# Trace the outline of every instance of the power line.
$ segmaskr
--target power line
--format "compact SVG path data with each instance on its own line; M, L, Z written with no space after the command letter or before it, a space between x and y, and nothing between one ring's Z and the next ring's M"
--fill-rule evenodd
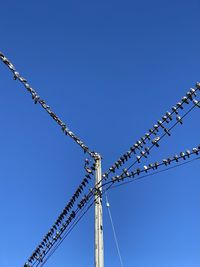
M134 176L131 181L124 182L123 180L128 178L132 178L129 176L127 176L117 180L117 179L107 182L102 185L103 190L102 195L106 194L106 193L109 189L113 189L119 186L121 186L135 181L141 179L145 178L149 176L153 176L153 175L167 171L174 168L180 167L183 165L188 164L196 160L200 160L200 156L196 158L179 164L159 171L155 171L155 164L149 164L149 170L153 170L155 172L141 176L139 176L143 173L147 171L148 170L141 170L137 177ZM45 259L43 263L37 262L39 263L35 266L43 266L46 262L54 253L64 240L69 234L80 220L87 212L91 207L94 203L95 200L93 199L94 195L89 193L88 197L88 201L85 206L84 205L82 212L81 209L77 210L77 215L79 211L80 213L73 222L70 226L68 230L59 242L58 242L50 253L46 261ZM200 151L200 146L197 148L193 148L192 153L191 151L189 155L189 149L188 151L187 149L188 153L181 156L176 157L172 159L171 158L171 162L177 162L177 160L183 159L187 160L188 156L193 155L197 155ZM168 163L164 162L157 164L157 168L162 167L160 166L165 166L165 167L171 163ZM122 182L118 185L113 185L117 182ZM90 206L87 208L88 204Z
M188 105L192 100L194 104L194 106L200 107L200 102L193 98L197 96L196 92L200 90L200 84L198 81L195 86L196 86L196 89L191 88L181 100L181 101L171 108L172 112L167 111L160 121L159 119L156 124L154 124L153 128L150 128L148 132L142 137L126 152L110 167L108 171L103 174L103 179L107 179L110 174L114 172L127 162L132 156L132 154L137 154L138 151L142 154L137 156L138 158L142 156L143 157L147 157L149 153L149 149L147 146L145 151L142 147L149 141L151 141L151 136L153 135L157 135L157 134L159 130L163 130L165 134L164 136L168 135L169 136L171 135L170 130L165 127L164 124L168 123L173 120L173 115L177 115L176 116L177 123L182 123L182 119L180 115L179 116L179 111L182 110L184 105ZM153 141L152 139L153 146L158 144L158 142L155 138Z
M135 165L135 164L140 163L141 159L145 157L146 158L147 158L151 151L154 146L159 147L159 143L164 137L169 135L170 132L171 134L171 130L179 124L183 124L183 120L195 107L199 107L200 103L200 101L195 100L195 102L193 98L193 106L181 117L179 116L178 120L166 131L168 132L164 132L164 134L160 137L157 136L155 141L155 139L154 139L150 148L148 147L143 148L143 145L141 145L143 150L141 152L137 157L136 155L136 160L126 169L128 170ZM108 177L109 176L104 174L102 178L102 180L107 180ZM115 169L111 171L110 170L106 173L110 174L111 173L115 173L116 169L115 167ZM198 83L199 88L197 89L200 89L200 84ZM123 165L125 163L124 161Z
M149 150L154 146L158 146L158 141L160 141L165 135L169 135L169 131L170 129L170 131L179 123L183 124L182 123L182 119L191 112L193 108L199 104L199 103L200 102L196 103L194 101L193 99L194 104L192 108L190 108L190 110L183 115L182 118L179 117L176 123L168 130L168 132L165 132L163 136L161 136L161 138L155 140L157 141L151 144L153 144L148 151L145 152L149 153ZM83 201L82 202L79 207L78 211L81 210L82 206L83 208L85 204L93 197L96 190L96 188L93 188L89 194L85 196L85 200ZM146 155L144 154L139 158L141 158ZM108 190L112 185L112 184L107 188ZM138 160L134 163L134 164L138 162ZM49 252L51 248L52 247L50 247ZM104 183L103 187L105 185Z
M130 173L125 171L121 175L114 177L113 177L112 181L104 182L106 183L102 184L102 187L107 187L105 186L109 185L113 186L114 183L119 182L123 182L125 178L126 179L128 178L132 178L135 180L133 181L140 179L141 176L140 175L144 173L146 173L151 170L155 172L151 174L146 174L141 178L146 177L147 177L163 171L172 169L180 165L181 166L185 164L189 163L195 160L200 159L200 157L198 157L187 162L185 162L176 166L170 167L164 170L158 171L156 170L159 168L163 166L167 166L171 164L173 162L179 162L180 159L186 160L192 155L198 155L200 152L200 146L199 144L198 148L193 148L192 152L191 152L188 150L186 150L186 153L182 152L181 151L180 156L176 155L175 155L172 157L168 157L167 159L163 159L162 162L159 163L159 162L150 163L148 166L144 166L143 169L138 168L134 170Z
M76 136L68 127L52 110L49 105L47 105L45 101L42 99L40 97L36 91L30 86L26 79L22 77L18 71L16 71L16 69L14 65L12 64L10 60L9 61L1 51L0 54L0 60L10 69L14 76L14 79L17 80L23 84L23 85L29 93L30 93L35 104L39 103L42 107L53 119L61 128L63 132L67 137L67 135L70 137L82 148L84 152L89 154L90 156L94 158L96 157L96 153L95 152L90 150L79 137Z
M148 174L141 176L133 178L131 179L133 180L129 181L123 182L117 185L112 186L111 190L112 189L114 189L118 187L123 186L130 183L135 182L137 180L143 179L149 177L149 176L153 176L158 174L164 172L177 168L182 167L184 165L189 164L195 161L200 160L200 157L198 157L196 158L186 162L181 163L177 165L169 167L165 169L158 171L156 171L150 174Z

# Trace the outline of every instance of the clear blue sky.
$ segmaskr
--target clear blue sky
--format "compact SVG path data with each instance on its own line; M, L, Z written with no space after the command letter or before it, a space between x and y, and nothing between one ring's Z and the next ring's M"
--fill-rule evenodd
M68 125L76 133L93 149L101 153L103 157L103 170L107 169L112 163L136 141L199 80L200 38L200 20L199 16L200 4L198 0L168 1L112 1L20 1L2 1L0 21L1 29L0 50L6 54L30 83ZM0 85L1 89L0 106L1 117L0 146L0 202L1 218L0 267L20 267L35 248L67 202L83 177L83 161L85 157L80 149L70 139L65 137L57 126L40 107L34 105L29 95L20 84L14 81L9 71L1 63L0 68ZM199 161L119 188L109 192L110 204L125 267L198 267L200 263L199 245L200 241L200 198ZM93 210L91 210L45 266L50 267L68 267L93 266L94 258L94 247ZM199 141L199 122L200 110L196 109L185 121L184 125L174 129L172 137L164 139L159 150L154 150L149 160L153 161L197 145ZM104 213L105 267L120 267L113 239L109 218L105 207Z

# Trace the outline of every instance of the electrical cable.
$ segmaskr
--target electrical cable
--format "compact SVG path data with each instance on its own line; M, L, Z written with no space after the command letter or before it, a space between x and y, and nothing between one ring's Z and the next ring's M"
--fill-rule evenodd
M200 160L200 157L198 157L196 158L186 162L181 163L177 165L169 167L159 171L155 171L152 173L137 177L133 178L129 177L125 177L125 179L128 178L133 179L130 181L123 182L117 185L115 185L113 187L113 183L114 185L113 181L110 181L102 185L103 186L109 185L109 186L108 190L109 189L111 188L112 189L125 185L136 181L137 180L143 179L147 177L155 175L160 173L165 172L169 170L177 168L187 164L189 164L197 160ZM107 191L107 189L103 189L106 191ZM112 188L111 187L112 185Z
M196 89L190 88L190 89L182 99L181 102L176 103L176 106L172 107L172 112L166 112L166 115L162 117L162 120L158 121L158 125L154 125L153 127L154 128L149 130L149 133L145 134L145 137L143 137L132 146L128 152L121 156L119 160L114 163L109 169L108 171L103 174L104 179L105 178L113 171L120 166L122 166L130 157L134 150L134 155L135 153L135 146L140 149L140 145L142 144L146 144L147 141L150 140L150 136L154 134L156 135L160 128L163 128L166 134L170 135L169 132L163 125L165 122L170 123L166 121L169 119L171 121L172 119L173 121L172 116L174 113L178 114L178 110L183 108L183 104L189 104L190 99L196 105L194 106L200 107L200 101L196 101L193 97L196 96L196 92L200 89L200 84L198 81L196 84ZM181 117L177 116L179 121L180 121Z
M59 243L57 243L53 250L52 250L48 256L44 261L45 262L39 263L37 264L36 267L41 266L41 267L44 266L44 265L55 252L66 238L71 232L78 223L89 210L93 205L94 204L94 200L88 207L89 202L86 206L85 204L85 209L87 206L87 208L83 213L83 211L82 209L82 214L79 215L79 218L76 219L68 230L62 238Z
M35 104L39 103L42 107L42 108L46 110L46 111L54 120L61 128L65 135L69 135L79 146L83 149L84 153L88 153L91 157L95 158L97 153L93 151L90 151L89 147L87 147L81 139L77 137L59 117L51 110L50 106L46 104L46 102L42 99L40 97L37 93L29 84L26 79L21 76L20 76L19 72L17 72L15 67L8 58L6 58L4 54L1 51L0 54L0 60L10 69L14 76L14 79L17 80L22 83L26 90L30 93Z
M37 263L36 267L39 266L43 266L46 262L54 253L57 249L62 243L74 228L77 224L83 217L93 205L95 201L95 198L90 205L89 204L91 201L94 196L92 193L88 202L83 208L81 211L81 215L80 213L69 228L68 230L62 238L59 243L58 242L52 251L51 250L49 255L45 254L47 255L47 257L42 263L40 262ZM113 189L119 186L125 185L125 184L133 182L136 180L142 179L149 176L154 176L152 175L157 174L174 168L179 167L183 165L188 164L196 160L200 159L200 157L188 161L180 164L179 164L176 166L170 167L166 169L162 170L149 174L139 177L135 178L131 181L123 182L119 185L112 186L114 185L114 182L112 181L107 182L102 185L103 191L102 190L102 195L104 195L109 189ZM90 206L87 209L86 208L88 205ZM86 210L84 212L84 208ZM103 187L108 186L105 188ZM33 264L32 266L34 266Z
M196 106L195 103L182 117L183 120ZM139 162L136 160L126 169L128 170L136 164ZM172 128L169 128L169 132L170 131L178 124L179 124L179 121L177 121L177 122L173 124L174 125L170 127ZM160 138L159 141L163 139L167 134L168 133L164 133ZM106 180L105 177L102 177L102 178L99 183L103 181L104 180ZM153 144L149 149L150 152L151 150L155 145ZM144 156L145 155L141 155L141 160Z

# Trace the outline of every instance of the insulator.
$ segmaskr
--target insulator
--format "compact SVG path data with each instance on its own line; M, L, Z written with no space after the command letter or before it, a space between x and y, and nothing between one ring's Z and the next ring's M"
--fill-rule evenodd
M200 89L200 83L198 81L196 84L196 88Z
M168 117L171 121L173 119L171 114L168 110L166 113L167 119Z
M160 137L157 137L152 140L152 144L157 146L158 148L159 146L159 144L158 143L160 139Z
M186 154L188 157L189 158L191 153L190 150L186 150Z
M183 107L181 102L179 102L176 104L178 108L183 109Z
M150 135L149 133L146 133L145 136L148 140L151 140Z
M147 173L148 169L148 168L145 164L144 167L143 167L145 172Z
M182 119L178 114L176 117L176 118L179 123L180 121L180 124L183 124Z
M136 156L136 158L138 162L139 164L140 162L141 156Z
M186 157L185 159L185 153L183 152L181 152L180 155L185 161Z
M141 155L145 157L146 159L147 157L147 156L145 151L141 151Z
M185 95L182 99L182 102L188 104L189 104L189 101L187 97Z
M199 101L195 99L193 99L193 103L198 107L200 108L200 101Z
M194 154L195 153L197 156L199 154L199 150L197 148L193 148L192 150Z
M178 114L178 110L177 112L178 108L174 106L173 108L172 106L172 111L176 113L177 114Z

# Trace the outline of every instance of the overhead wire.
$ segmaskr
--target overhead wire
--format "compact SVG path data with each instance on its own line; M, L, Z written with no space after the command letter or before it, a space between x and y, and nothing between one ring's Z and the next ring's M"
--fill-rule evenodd
M196 97L196 93L200 88L200 84L198 81L196 84L196 89L191 88L181 100L181 102L178 102L175 107L174 105L172 108L172 112L167 111L165 115L163 117L162 115L162 120L158 120L157 124L156 124L152 127L154 128L149 130L149 133L146 133L144 137L140 138L130 149L130 150L125 153L110 167L108 171L103 174L103 179L107 179L110 173L115 172L115 170L121 167L127 161L131 158L131 154L136 154L136 150L138 149L142 155L146 157L149 154L148 147L146 151L141 151L142 145L146 144L147 140L148 141L152 139L150 138L153 134L156 135L160 128L163 129L166 134L170 136L169 130L162 124L167 123L168 123L173 120L173 114L176 114L177 116L176 118L178 122L182 123L181 118L178 114L178 110L183 109L183 104L189 104L191 100L196 105L194 106L200 107L200 103L194 99L192 97ZM155 146L157 142L154 142ZM141 155L137 157L141 158Z
M41 266L41 267L44 266L44 265L50 258L60 246L62 243L71 232L78 223L90 209L93 205L95 201L94 199L89 205L89 202L84 206L84 210L83 208L80 213L76 218L75 220L71 225L68 230L62 238L51 251L47 257L48 258L45 258L43 262L39 262L36 266L36 267ZM93 199L90 199L90 203L91 201Z
M22 84L29 93L30 93L35 104L39 103L42 107L53 119L61 128L64 134L69 136L70 137L82 148L84 152L88 154L92 157L95 158L96 156L96 152L90 150L88 146L86 146L84 142L70 130L66 124L53 112L49 105L46 104L46 103L30 85L25 78L21 76L19 72L18 71L17 72L15 67L7 57L1 52L0 53L0 60L10 69L14 76L14 79L17 80L22 83Z
M121 180L121 183L117 185L113 185L116 183L112 181L110 181L105 183L101 185L103 190L102 193L102 195L107 194L107 191L115 188L135 181L141 179L161 173L176 168L183 166L183 165L191 163L197 160L200 160L200 157L198 157L191 160L181 163L180 163L177 165L169 167L159 171L154 171L153 173L140 176L134 178L130 181L123 182L125 181ZM53 254L61 244L64 240L69 234L73 229L78 222L79 220L77 217L76 219L66 233L64 238L57 244L52 253L51 255L50 253L51 257ZM83 214L79 215L82 218L87 212L87 210L94 204L95 200L94 199L90 205L89 204L89 202L87 203L85 207L89 206L88 208ZM117 242L116 231L115 234L115 240L117 249L119 254L121 255L119 248L118 241ZM129 176L125 177L122 179L131 178ZM162 166L166 164L162 163L158 166ZM121 259L120 262L122 265L123 267L123 262ZM108 197L107 195L106 200L108 203ZM91 197L89 201L91 202L92 198ZM40 265L36 265L39 266L43 266L44 264ZM122 258L120 255L119 257L122 259ZM111 217L113 216L110 213ZM114 229L114 225L113 223L113 227ZM197 150L200 151L200 149ZM192 153L195 154L195 153L196 152ZM120 181L119 179L118 183ZM142 170L141 173L143 172ZM45 260L44 263L46 262Z
M166 158L169 159L166 161L165 159L161 162L150 163L146 169L143 169L138 172L139 171L135 170L131 173L126 175L123 173L122 175L114 177L113 178L111 181L106 182L102 184L102 187L109 185L113 186L114 183L119 182L123 182L124 179L129 178L135 180L141 179L140 178L141 176L140 175L144 173L146 173L150 170L152 170L154 172L150 174L145 174L145 175L141 177L146 177L151 176L151 174L154 175L154 173L158 173L169 169L169 170L174 168L180 165L181 166L183 165L199 159L200 159L200 157L195 158L191 160L176 165L160 171L157 171L157 169L163 166L167 166L171 164L171 162L177 162L181 159L187 160L186 159L186 158L190 158L185 154L182 156L178 156L176 155L170 158L171 157ZM198 155L200 152L200 146L197 147L199 148L195 148L193 152L190 153L190 155ZM182 153L181 151L180 155Z
M150 148L149 148L147 152L140 156L140 160L145 157L147 157L149 153L152 149L152 148L156 146L156 144L152 144ZM192 104L194 105L181 117L182 120L197 106L197 102L196 104ZM175 127L181 122L177 121L169 128L169 130L167 131L171 132L171 130ZM136 164L139 163L137 159L126 169L128 170ZM166 136L169 134L165 133L159 138L159 142ZM102 178L99 183L103 181L103 180L107 180L108 179L104 176L102 176ZM198 103L199 105L200 101L198 101Z
M113 185L111 189L114 189L118 187L123 186L130 183L135 182L137 180L143 179L149 177L149 176L153 176L170 170L181 167L184 165L186 165L198 160L200 160L200 157L198 157L196 158L186 162L180 163L177 165L166 168L162 170L156 171L152 173L137 177L131 178L133 180L123 182L117 185Z
M88 199L89 201L91 197L93 197L95 190L97 190L97 188L95 184L95 186L96 188L93 188L90 192L86 197L87 201L84 203L83 202L83 205L81 204L80 209L83 207L86 202L87 204ZM192 111L192 110L195 106L195 105L191 108L190 109L190 110L185 113L183 117L182 115L182 119ZM170 129L170 130L174 128L179 122L176 122ZM126 170L129 170L133 165L137 163L137 161L136 161ZM112 181L110 186L109 187L109 188L112 187L113 181ZM159 141L163 138L165 134L159 139ZM103 187L108 183L105 183L101 186ZM122 178L124 179L123 175ZM153 147L152 145L151 149Z

